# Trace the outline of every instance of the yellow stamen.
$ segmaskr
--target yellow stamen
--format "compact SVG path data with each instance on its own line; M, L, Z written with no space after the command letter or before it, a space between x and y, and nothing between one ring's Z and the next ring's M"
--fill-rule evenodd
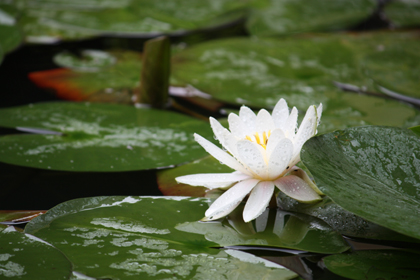
M260 145L262 145L262 142L261 141L258 133L255 133L254 135L257 143Z
M252 136L246 136L246 139L252 142L255 142L260 145L261 145L265 150L268 142L268 140L271 134L271 131L266 132L265 130L260 137L260 135L259 133L255 133L253 138L250 137Z

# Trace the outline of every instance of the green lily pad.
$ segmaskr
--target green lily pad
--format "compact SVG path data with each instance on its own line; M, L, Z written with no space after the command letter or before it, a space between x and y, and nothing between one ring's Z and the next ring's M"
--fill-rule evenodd
M354 126L373 125L410 126L420 122L419 112L411 107L396 101L340 91L332 83L337 82L356 85L360 88L374 89L373 84L363 75L359 61L368 53L375 51L378 44L392 44L392 39L411 37L405 34L380 34L376 35L356 36L345 35L297 37L277 39L236 38L209 42L194 46L178 53L173 56L172 72L173 78L181 83L190 84L199 90L209 94L216 99L233 104L269 108L274 106L280 98L285 98L291 106L295 106L300 110L305 110L312 104L323 103L324 108L319 131L324 132Z
M277 200L280 209L301 213L316 217L324 221L328 224L335 230L346 236L353 238L359 238L375 240L420 243L419 239L409 237L384 227L377 225L343 209L343 208L333 202L329 197L325 197L321 202L314 204L307 204L298 202L288 197L282 193L279 193Z
M4 54L8 53L14 49L19 46L23 38L19 29L16 25L16 15L17 17L16 11L11 3L0 3L0 64Z
M72 272L72 265L66 257L59 251L49 244L31 235L20 233L13 229L13 227L9 227L0 232L0 278L5 279L26 279L30 280L43 279L69 279Z
M203 187L198 187L192 186L185 184L177 183L175 179L177 177L186 175L202 173L230 173L234 171L225 165L221 163L211 156L206 157L187 164L170 169L164 170L157 172L157 180L159 189L164 195L171 196L188 196L201 197L205 196L207 188Z
M301 152L302 161L312 174L319 189L346 210L374 223L415 238L420 238L420 228L415 213L420 213L420 160L420 138L409 130L400 128L368 126L337 131L312 138L306 142Z
M0 126L14 128L29 132L37 132L33 134L7 135L0 138L0 147L1 161L12 164L46 169L74 171L124 171L159 168L183 163L205 156L206 152L193 139L193 133L197 132L207 138L213 137L209 125L204 122L171 112L151 109L140 109L123 105L58 102L52 102L5 109L0 110Z
M336 232L327 224L321 220L304 214L287 212L276 209L267 209L253 223L245 223L242 218L243 204L234 211L230 213L228 219L222 222L213 223L191 222L182 223L177 225L176 229L187 232L200 234L205 236L206 240L212 241L217 243L221 246L250 246L248 245L277 248L282 248L312 252L316 253L329 254L336 252L343 252L349 249L348 245L343 239L341 235Z
M383 46L382 50L366 56L363 60L363 65L367 76L374 80L377 85L391 91L417 98L420 98L420 86L419 82L420 72L420 67L418 61L420 61L420 55L417 50L420 48L420 44L417 37L417 40L404 40L403 47L402 44L396 44L389 46Z
M420 136L420 125L418 126L410 127L409 129L419 136Z
M418 254L394 250L370 250L368 251L360 251L347 254L333 255L323 258L323 262L327 268L334 273L347 278L356 280L373 279L382 279L386 280L397 279L413 279L411 280L419 279L420 275L420 259Z
M199 29L210 28L227 24L245 17L246 12L245 8L248 6L248 0L239 1L229 0L223 0L215 2L210 0L202 1L177 0L170 3L152 0L132 1L110 1L90 1L73 3L75 1L56 1L52 2L47 0L40 1L20 0L16 4L23 14L19 22L26 36L26 41L38 43L52 43L62 40L82 39L88 37L104 35L113 36L153 37L159 34L171 34L176 35Z
M346 29L354 26L369 17L374 11L378 3L373 0L359 0L355 1L345 0L322 0L318 1L290 0L277 1L271 0L268 4L255 11L247 23L248 30L252 35L263 36L283 35L300 32L321 31L333 31Z
M141 54L136 52L124 51L116 51L102 52L94 51L94 54L101 54L99 59L92 58L92 53L92 49L85 54L91 57L91 58L79 58L69 53L63 53L54 58L61 66L65 66L66 68L47 70L30 73L29 77L34 83L43 88L54 89L56 95L61 98L76 101L109 102L113 103L128 104L132 103L133 90L139 86L141 67Z
M399 27L407 27L416 26L420 25L420 0L394 0L388 2L384 8L384 12L387 18L392 22L394 26Z
M59 205L29 223L25 230L50 243L59 248L74 265L74 270L88 276L98 278L125 279L178 279L292 279L297 275L288 270L238 251L213 249L219 244L206 240L203 235L177 230L177 224L196 221L202 217L209 201L205 199L178 197L96 197L73 200Z

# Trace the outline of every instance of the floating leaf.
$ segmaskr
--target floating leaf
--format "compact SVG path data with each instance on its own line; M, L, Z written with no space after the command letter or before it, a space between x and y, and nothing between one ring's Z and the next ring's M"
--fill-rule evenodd
M420 46L418 39L412 40L404 40L403 48L400 43L389 46L382 46L382 50L366 56L363 60L363 65L367 76L374 80L376 84L388 90L413 97L420 98L420 87L419 83L420 71L420 64L419 66L420 56L418 50Z
M411 34L380 34L369 34L362 36L339 35L331 36L306 36L277 39L270 39L241 38L213 41L194 46L178 53L173 56L172 75L177 81L189 84L219 100L234 104L268 108L273 107L280 98L285 98L289 104L303 111L313 104L323 103L324 109L320 129L320 133L343 128L370 124L375 125L409 126L420 121L419 112L410 106L391 100L340 91L333 86L333 82L349 83L365 89L373 89L373 85L361 74L359 60L369 53L379 52L377 45L391 46L393 40L416 37Z
M394 250L371 250L367 251L359 251L347 254L333 255L323 258L323 262L327 269L341 276L351 279L359 280L372 279L413 279L411 280L419 279L420 275L420 259L418 254Z
M157 172L157 177L158 185L160 190L164 195L171 196L188 196L201 197L205 195L207 188L203 187L196 187L185 184L180 184L176 182L175 178L181 176L193 174L204 173L230 173L234 171L225 165L222 164L211 156L206 157L195 161L181 166L170 169L164 170Z
M18 135L9 135L0 137L0 153L2 162L25 166L56 170L79 171L123 171L159 168L179 164L203 157L207 153L193 139L193 133L197 132L207 138L211 138L212 134L208 125L204 122L171 112L151 109L137 109L133 107L122 105L58 102L54 103L42 103L0 110L0 126L16 128L36 134Z
M17 12L14 7L12 3L2 2L0 5L0 63L1 63L3 55L11 51L20 45L22 38L21 32L17 26L16 27L16 22Z
M22 12L19 24L26 35L26 41L40 43L54 43L61 40L82 39L88 37L104 35L109 36L154 37L160 34L168 34L177 35L198 29L212 28L234 22L245 16L245 9L248 5L248 0L237 1L231 0L222 0L215 2L211 0L203 1L177 0L169 2L171 3L151 0L133 1L96 1L92 0L84 2L54 1L44 0L35 2L30 0L16 0L16 4Z
M3 279L26 279L30 280L53 279L68 279L72 270L72 265L62 253L49 244L31 235L25 234L18 232L10 226L2 231L0 229L0 277Z
M88 72L96 72L103 69L111 66L115 64L117 59L111 54L103 51L97 50L82 50L80 58L66 51L58 54L54 58L54 62L58 65L62 67L73 69L77 71Z
M370 221L398 232L416 238L420 238L420 229L417 221L420 210L420 138L408 129L385 127L368 126L347 129L315 137L307 141L302 149L301 156L302 161L314 177L318 187L337 204L349 211Z
M245 223L242 218L243 204L230 214L228 218L225 222L208 223L198 222L198 221L182 223L175 227L179 230L204 235L207 240L218 243L221 246L258 246L272 248L281 248L327 254L346 251L349 247L342 237L323 221L313 217L303 214L287 212L276 209L266 209L253 223Z
M420 243L419 239L412 238L389 229L380 226L370 222L356 215L345 210L341 207L333 202L329 197L325 197L321 202L314 204L310 204L300 203L292 199L281 193L280 192L277 198L279 207L284 210L302 213L319 218L327 223L335 230L346 236L354 238L359 238L375 240L390 241L392 246L392 241L407 242ZM381 243L387 244L385 241Z
M287 0L279 1L271 0L268 5L263 6L252 14L251 18L248 20L247 25L249 31L252 35L263 36L270 36L312 31L328 31L348 29L368 18L374 11L378 3L373 0L325 0L315 1L293 0Z
M194 222L202 217L209 201L205 199L178 197L97 197L78 199L61 204L50 210L46 214L31 221L24 230L57 246L74 265L74 270L88 276L98 278L127 279L148 279L189 278L199 279L291 279L297 275L275 264L270 264L263 260L238 251L212 249L218 244L207 240L201 235L175 229L179 223Z
M133 91L139 85L141 66L141 56L139 53L127 51L111 51L106 53L110 57L116 59L115 64L105 68L101 67L98 71L90 72L83 72L67 69L55 69L30 73L29 78L40 87L54 90L58 97L65 99L76 101L109 102L127 104L131 104ZM60 63L74 69L76 66L85 64L85 61L67 55L66 61ZM65 60L62 57L60 61Z
M416 0L407 1L405 0L394 0L388 2L384 9L384 13L386 17L390 19L394 26L399 27L409 27L416 26L420 25L420 1Z

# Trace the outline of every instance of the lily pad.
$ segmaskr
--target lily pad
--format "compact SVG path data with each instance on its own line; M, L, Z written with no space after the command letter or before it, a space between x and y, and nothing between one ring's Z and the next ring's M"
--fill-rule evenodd
M103 35L110 36L153 37L160 34L166 34L177 35L199 29L211 28L231 23L244 17L249 1L220 0L216 2L211 0L201 1L178 0L169 2L164 2L151 0L133 1L97 1L93 0L81 2L67 1L54 1L44 0L40 1L18 0L16 4L22 12L19 22L26 36L26 41L37 43L54 43L61 40L71 40Z
M19 29L16 24L16 19L17 13L14 7L11 3L0 3L0 64L4 54L8 53L14 49L19 46L23 38Z
M277 198L278 206L283 210L301 213L316 217L324 221L328 224L335 230L348 237L355 238L369 239L373 241L381 240L383 245L388 243L382 241L391 241L389 245L393 245L394 241L401 242L405 242L420 243L419 239L409 237L384 227L377 225L343 209L343 208L336 204L328 197L324 197L323 201L315 204L307 204L298 202L281 193L280 192Z
M74 270L88 276L98 278L127 279L168 279L293 279L297 274L279 266L238 251L213 249L219 244L207 240L201 235L177 230L176 226L181 223L198 221L207 207L208 199L177 197L96 197L78 199L60 204L43 215L31 221L24 230L51 243L59 248L74 265Z
M305 143L301 152L302 161L312 174L319 189L346 210L374 223L415 238L420 238L420 230L417 220L418 216L412 213L420 213L420 138L409 130L400 128L372 126L345 129L312 138Z
M211 138L212 134L208 125L204 122L171 112L151 109L140 109L123 105L58 102L52 102L5 109L0 110L0 126L11 128L17 128L23 131L36 133L31 134L7 135L0 138L0 147L1 161L12 164L46 169L74 171L123 171L160 168L179 164L203 157L207 153L193 139L193 133L197 132L207 138Z
M164 195L171 196L188 196L201 197L205 196L207 188L203 187L198 187L192 186L185 184L177 183L175 179L177 177L186 175L202 173L229 173L234 171L225 165L222 164L214 158L210 156L205 157L187 164L170 169L164 170L157 172L157 180L159 189Z
M420 275L420 259L418 254L394 250L370 250L366 251L360 251L347 254L333 255L323 258L323 262L327 268L334 273L347 278L356 280L373 279L413 279L411 280L419 279Z
M361 22L373 14L377 5L377 1L371 0L324 0L316 1L294 0L287 0L279 1L271 0L268 4L255 11L247 23L248 30L252 35L263 36L283 35L300 32L321 31L336 31L350 28Z
M384 13L396 27L405 27L420 26L420 0L394 0L388 2L384 9Z
M341 91L334 86L332 82L349 83L359 88L374 89L373 84L363 75L359 61L368 53L374 52L379 44L391 44L393 38L403 38L410 35L381 34L377 35L355 36L307 36L278 39L269 39L241 38L213 41L194 46L178 53L173 56L172 72L173 78L181 83L190 84L199 90L209 94L216 99L233 104L268 108L273 107L280 98L285 98L289 104L303 111L313 104L323 103L324 109L319 132L324 132L353 126L370 125L410 126L419 122L419 112L411 107L396 101Z
M63 99L78 101L105 102L125 104L132 104L133 90L139 86L141 67L141 54L136 52L124 51L110 51L108 52L101 52L105 57L99 65L94 61L77 57L68 53L63 53L54 59L67 68L56 69L34 72L29 74L30 79L41 88L54 89L56 95Z
M18 232L10 226L2 231L0 229L0 277L3 279L41 280L42 279L69 279L72 272L72 265L62 253L46 242L31 235Z
M363 60L363 65L366 75L372 79L379 86L388 90L413 97L418 98L420 97L420 87L419 83L420 71L420 67L418 61L420 61L420 55L417 50L420 48L420 44L417 37L417 40L404 40L403 47L399 44L390 45L386 46L382 46L382 50L366 56Z

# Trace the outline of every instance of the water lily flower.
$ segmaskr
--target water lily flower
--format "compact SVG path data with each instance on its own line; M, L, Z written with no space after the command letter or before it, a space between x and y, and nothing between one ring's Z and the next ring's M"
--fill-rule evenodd
M216 199L206 212L204 220L214 220L225 216L232 212L249 193L249 197L243 210L243 220L248 222L258 217L267 207L273 195L275 187L287 195L301 202L313 202L321 199L322 193L309 178L305 171L295 166L300 160L300 151L304 143L310 138L316 134L322 112L322 103L317 107L313 105L309 107L298 130L297 123L298 110L294 107L289 114L289 109L285 100L281 98L273 110L272 114L262 108L257 115L248 107L242 106L238 115L232 113L228 116L229 130L225 128L214 118L210 118L210 123L215 136L224 149L222 149L199 135L194 133L195 140L209 153L218 160L236 171L232 173L199 174L176 177L177 182L197 186L203 186L211 189L218 188L229 188L220 197Z

